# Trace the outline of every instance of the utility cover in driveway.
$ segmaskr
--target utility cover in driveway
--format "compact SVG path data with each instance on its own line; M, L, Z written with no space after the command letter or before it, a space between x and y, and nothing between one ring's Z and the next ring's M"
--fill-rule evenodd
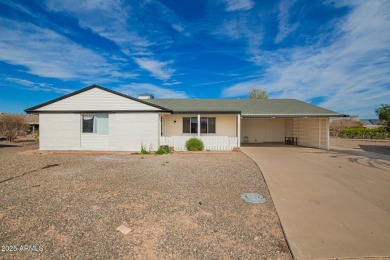
M239 196L245 201L251 203L264 203L266 200L263 195L255 193L246 193Z

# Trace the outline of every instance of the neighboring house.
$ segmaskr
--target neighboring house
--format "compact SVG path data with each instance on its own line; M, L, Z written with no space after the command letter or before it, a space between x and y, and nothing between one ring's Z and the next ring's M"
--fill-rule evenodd
M360 119L359 122L362 123L365 128L378 128L383 127L382 121L378 119Z
M245 99L137 99L99 86L94 85L25 110L29 114L39 114L40 132L40 150L100 150L139 151L142 145L151 150L156 150L161 145L173 146L177 150L185 150L185 141L194 136L204 140L206 150L230 150L244 143L285 142L285 137L298 137L298 145L329 149L329 117L338 117L338 113L294 99L271 99L265 100Z
M26 116L26 120L30 127L28 132L33 134L39 130L39 115L35 114L30 114Z

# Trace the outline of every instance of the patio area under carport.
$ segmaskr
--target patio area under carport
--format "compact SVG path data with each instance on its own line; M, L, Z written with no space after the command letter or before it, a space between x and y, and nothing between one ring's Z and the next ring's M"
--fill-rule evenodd
M241 146L272 143L285 143L286 139L290 141L290 143L302 146L329 150L329 117L311 117L305 116L301 117L261 116L247 116L243 115L240 121L240 128ZM292 142L292 138L294 138L294 142Z

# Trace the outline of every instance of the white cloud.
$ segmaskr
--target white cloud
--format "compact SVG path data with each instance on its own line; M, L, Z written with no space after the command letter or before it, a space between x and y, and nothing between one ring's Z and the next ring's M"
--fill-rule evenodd
M182 25L178 24L172 24L172 28L177 31L179 32L183 32L184 31L184 27Z
M300 23L296 23L290 24L289 21L289 14L290 10L294 4L295 1L289 0L284 0L279 4L278 23L278 33L276 37L275 38L275 43L279 43L283 41L287 36L296 30L299 24Z
M89 0L80 2L79 0L69 0L65 1L59 0L48 0L46 2L48 10L62 11L69 13L78 19L82 27L91 29L95 32L115 42L123 49L133 49L136 51L146 51L147 47L155 44L144 37L140 36L137 32L129 30L128 25L129 16L132 12L130 5L126 5L123 0L112 0L108 1L104 0Z
M87 80L91 78L99 78L109 74L117 69L108 63L105 58L94 52L92 50L86 49L74 43L62 36L52 31L40 28L34 25L12 21L0 18L0 30L2 33L0 40L0 60L15 65L20 65L26 67L28 73L44 77L48 77L62 79L72 79Z
M174 81L170 82L165 82L161 85L168 86L172 86L181 84L182 82L177 81Z
M254 3L252 0L225 0L226 4L226 11L244 11L249 10L253 8L255 4Z
M344 113L359 114L365 117L374 115L373 111L381 103L387 103L390 99L390 44L390 18L389 14L390 6L390 1L363 1L353 5L351 11L335 28L332 44L325 46L317 45L262 53L256 58L268 66L265 72L256 79L231 86L225 89L222 94L225 97L229 97L246 95L251 88L256 87L262 88L271 93L279 93L273 97L290 98L295 98L307 101L317 97L326 97L319 105Z
M3 80L10 82L11 82L24 86L32 86L36 84L34 82L22 79L15 78L11 77L7 77Z
M221 28L214 33L220 37L224 38L228 38L232 40L242 40L246 41L247 46L247 51L252 55L257 53L260 45L263 40L263 31L260 26L256 25L254 26L250 25L247 16L237 17L227 21L225 21Z
M114 89L114 90L134 97L138 97L139 94L148 93L154 95L155 98L188 98L187 94L183 91L177 91L157 86L152 84L140 83L136 83L132 84L122 85L119 87Z
M134 58L135 62L142 68L148 71L156 78L163 80L167 80L172 77L173 73L174 73L174 69L168 67L167 65L168 65L173 62L172 61L164 62L147 58Z
M37 83L27 80L17 78L9 77L5 77L1 82L0 80L0 85L8 87L15 87L32 91L36 91L53 92L61 94L66 94L71 92L75 90L66 88L62 88L54 87L50 84L42 83Z
M151 72L153 76L159 79L165 80L171 77L174 70L167 67L168 62L159 62L152 51L150 51L149 47L157 45L158 43L145 37L140 35L136 31L129 28L129 23L132 13L138 11L132 9L131 5L126 4L123 0L115 0L111 1L99 0L100 1L90 0L81 2L77 0L61 1L63 0L51 0L47 2L47 7L52 10L68 12L79 19L80 25L86 28L89 28L103 37L107 38L116 43L121 49L124 54L134 59L141 68ZM180 32L184 32L184 27L179 24L173 24L171 27ZM135 58L140 56L149 58ZM189 34L184 35L189 36Z

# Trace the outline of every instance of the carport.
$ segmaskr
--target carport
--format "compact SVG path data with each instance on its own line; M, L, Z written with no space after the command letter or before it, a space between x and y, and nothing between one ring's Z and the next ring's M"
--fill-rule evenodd
M241 145L252 144L258 144L270 142L284 143L287 137L288 139L294 138L296 145L323 149L329 150L329 117L308 115L303 114L299 117L289 116L282 116L279 114L270 115L266 116L262 115L244 115L243 113L241 120Z

